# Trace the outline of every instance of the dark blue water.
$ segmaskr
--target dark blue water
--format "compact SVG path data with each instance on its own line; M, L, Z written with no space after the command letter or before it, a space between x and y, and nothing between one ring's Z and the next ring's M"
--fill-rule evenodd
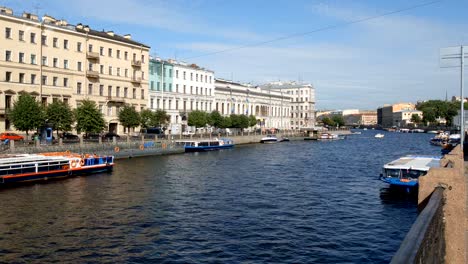
M354 135L345 140L329 142L300 141L270 145L253 145L217 152L119 160L113 173L74 178L50 183L24 186L0 190L0 262L39 263L50 262L183 263L388 263L417 216L415 199L393 197L378 178L383 164L406 154L438 154L439 149L428 144L430 135L386 133L384 139L374 139L375 131L363 131L363 135Z

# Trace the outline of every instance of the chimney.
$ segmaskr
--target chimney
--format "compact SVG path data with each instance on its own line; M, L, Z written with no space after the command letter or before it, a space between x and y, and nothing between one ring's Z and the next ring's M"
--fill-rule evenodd
M131 37L131 34L127 34L123 36L125 39L129 39L130 41Z
M44 17L42 18L45 23L55 23L56 21L57 20L53 17L48 15L44 15Z
M107 33L108 35L113 37L114 36L114 32L112 31L107 31Z
M4 7L0 7L0 14L14 15L13 14L13 10L10 8Z
M83 29L83 25L80 23L76 25L76 28L82 30Z

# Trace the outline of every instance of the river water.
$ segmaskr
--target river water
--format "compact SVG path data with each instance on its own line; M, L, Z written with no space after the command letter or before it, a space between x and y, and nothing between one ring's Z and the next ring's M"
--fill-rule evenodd
M0 262L36 263L53 262L67 263L88 262L146 263L388 263L417 216L416 200L406 197L401 199L390 193L385 183L378 180L382 165L405 154L438 154L440 149L429 145L430 134L416 134L385 133L385 139L373 138L376 131L363 131L362 135L352 135L345 140L325 142L298 141L275 144L238 146L234 150L118 160L113 172L0 190Z

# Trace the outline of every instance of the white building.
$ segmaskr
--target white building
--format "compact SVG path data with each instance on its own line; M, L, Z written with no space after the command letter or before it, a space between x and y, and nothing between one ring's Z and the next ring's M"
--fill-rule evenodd
M220 79L216 79L215 84L215 105L213 110L216 110L224 116L228 116L231 114L238 114L253 115L257 118L258 124L261 128L269 129L270 128L289 129L291 120L291 106L292 96L286 92L264 89L231 81Z
M411 120L413 115L418 115L422 121L423 116L423 112L418 110L403 110L399 111L393 112L393 115L394 125L398 127L405 126L409 124L413 124L413 122Z
M290 129L310 128L315 126L315 105L316 101L315 96L315 88L310 84L299 83L293 82L272 82L261 86L263 89L267 89L276 90L283 93L288 94L291 98L291 118L289 126Z
M213 111L214 97L214 72L194 64L190 64L173 60L162 60L158 58L150 60L150 73L149 108L153 110L160 109L164 110L171 116L170 120L169 129L172 134L179 134L186 130L188 113L194 110L199 110L209 112Z

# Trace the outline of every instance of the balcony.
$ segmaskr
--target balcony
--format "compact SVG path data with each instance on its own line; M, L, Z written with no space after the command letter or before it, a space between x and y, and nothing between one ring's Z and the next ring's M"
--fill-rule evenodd
M142 80L141 81L141 77L132 77L131 82L137 84L141 84Z
M141 67L141 63L142 64L140 60L132 60L131 63L132 66L135 67Z
M89 78L99 78L99 72L95 71L88 70L87 72L86 70L86 76Z
M125 103L125 99L120 97L107 96L107 101L110 103L119 103L123 104Z
M99 53L95 52L87 52L87 59L92 60L99 60L100 56Z

